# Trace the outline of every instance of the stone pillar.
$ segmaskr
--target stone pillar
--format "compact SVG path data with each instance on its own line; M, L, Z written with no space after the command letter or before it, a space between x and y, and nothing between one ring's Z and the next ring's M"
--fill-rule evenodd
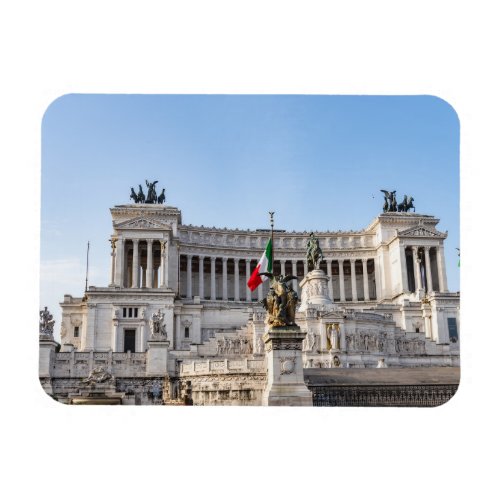
M376 298L378 301L382 299L382 276L381 278L382 269L379 263L381 256L377 255L374 259L375 281L375 286Z
M401 279L402 293L408 292L409 291L408 282L408 273L406 263L406 254L405 249L406 249L405 245L400 244L400 250L401 272Z
M180 345L181 341L181 332L180 311L175 315L176 324L174 338L174 349L178 349L182 346Z
M132 272L132 288L138 288L139 266L139 248L138 250L139 240L134 238L133 243L133 249Z
M417 291L422 289L422 282L420 268L420 263L417 261L419 260L418 255L418 247L412 247L413 259L414 270L416 289Z
M111 348L113 352L118 352L118 325L119 323L117 315L118 313L116 310L115 315L115 316L112 321L112 326L113 324L112 331Z
M356 275L355 268L355 259L350 259L351 271L351 279L352 295L352 299L353 303L358 301L357 292Z
M346 299L345 294L344 270L344 261L345 260L341 259L337 262L339 262L339 275L340 295L340 301L344 303Z
M246 287L245 286L246 292L246 301L250 302L251 300L251 291L248 286L247 284L250 278L250 267L251 259L246 259L246 283L245 281Z
M303 261L304 269L304 279L307 275L308 271L308 264L307 259Z
M146 287L148 288L152 288L153 276L153 257L152 248L153 240L148 238L147 243L147 260L146 283Z
M333 285L332 266L332 261L330 258L327 262L327 274L329 279L328 284L328 288L331 301L333 302L334 297L333 292Z
M424 320L424 322L425 338L429 339L433 339L432 331L431 310L431 306L427 303L423 302L422 305L422 312Z
M93 350L95 347L95 331L96 309L96 303L87 303L87 318L86 327L82 341L82 350Z
M116 253L116 242L117 240L113 238L112 240L111 238L111 269L110 286L113 286L115 283L115 273Z
M437 265L438 270L439 286L439 292L448 292L447 282L447 278L444 259L444 253L443 246L439 245L436 249Z
M187 274L186 295L187 299L191 299L192 297L192 255L187 255Z
M297 262L296 260L292 260L292 272L293 276L297 276ZM299 280L295 279L293 281L293 287L295 291L299 294L298 285L298 281Z
M115 264L116 268L115 270L114 277L115 281L114 282L116 286L123 287L123 271L124 255L123 257L124 251L124 241L120 237L116 242L116 259Z
M146 352L147 340L148 335L147 337L146 331L145 324L144 320L140 322L139 328L140 348L140 352Z
M199 256L199 292L198 294L201 300L205 299L204 294L204 256Z
M267 384L263 394L262 402L263 406L312 406L312 394L304 383L302 356L302 345L306 334L300 331L298 327L289 327L281 329L271 329L262 337L265 344L267 371Z
M228 300L227 273L227 264L228 258L223 256L222 261L223 265L222 274L222 299L226 301Z
M241 259L235 258L234 259L234 298L235 302L240 300L239 291L240 293L239 287L240 289L239 276L239 260Z
M210 299L212 300L216 300L216 271L215 267L216 261L216 257L211 257L211 292Z
M162 267L162 285L161 283L162 288L164 288L168 287L168 240L165 240L161 242Z
M263 284L262 284L257 287L258 300L261 301L263 298Z
M429 293L433 291L432 282L432 275L430 261L429 247L425 247L424 249L425 255L425 265L426 275L427 289L427 293Z
M364 297L364 301L368 301L369 299L369 290L368 281L367 262L367 258L363 258L362 260L363 272L363 285Z
M286 262L285 260L280 260L280 274L283 276L285 276Z

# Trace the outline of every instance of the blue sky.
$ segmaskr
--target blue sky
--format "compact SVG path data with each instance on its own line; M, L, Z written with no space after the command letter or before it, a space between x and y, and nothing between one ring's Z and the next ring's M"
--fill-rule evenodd
M459 120L453 108L441 99L429 96L165 95L70 95L60 97L49 106L42 123L41 291L40 306L48 305L57 320L60 316L58 303L66 292L81 297L85 283L85 265L87 241L91 244L89 285L104 286L109 283L110 250L108 240L112 232L109 208L117 204L128 203L130 190L146 179L159 181L157 187L166 189L166 204L181 208L184 224L253 229L268 226L268 210L275 210L275 228L290 230L347 230L365 228L381 211L383 196L379 189L396 190L399 200L404 194L413 195L417 212L441 218L437 229L449 232L445 245L449 290L459 291L459 272L455 247L459 247Z

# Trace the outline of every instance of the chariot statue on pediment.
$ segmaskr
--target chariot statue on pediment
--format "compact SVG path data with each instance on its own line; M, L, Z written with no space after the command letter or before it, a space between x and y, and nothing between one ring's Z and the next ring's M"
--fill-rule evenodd
M384 190L379 190L384 193L384 202L383 209L384 213L387 212L397 212L398 210L398 206L396 198L396 190L391 192Z

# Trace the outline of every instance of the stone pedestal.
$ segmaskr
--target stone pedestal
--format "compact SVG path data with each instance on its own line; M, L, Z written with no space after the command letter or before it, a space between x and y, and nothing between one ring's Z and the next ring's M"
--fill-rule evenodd
M52 339L49 338L45 339L40 336L39 347L39 377L42 378L47 377L51 377L52 373L51 367L54 363L54 359L56 350L58 343Z
M168 348L170 343L168 340L150 340L148 343L148 347L146 365L146 374L149 376L166 376L167 374Z
M263 337L265 347L267 367L267 384L263 394L263 406L312 406L312 394L304 383L302 359L302 343L306 334L300 331L299 327L279 327L270 329Z
M305 311L309 305L331 305L332 301L328 292L328 282L330 278L321 270L314 270L309 272L300 283L300 287L302 288L301 297L301 304L298 311Z

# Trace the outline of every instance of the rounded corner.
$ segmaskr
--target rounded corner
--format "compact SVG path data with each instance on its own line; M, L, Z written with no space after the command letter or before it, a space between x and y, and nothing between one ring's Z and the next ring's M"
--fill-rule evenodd
M38 378L38 386L43 394L50 400L54 403L57 404L62 405L67 407L68 403L61 401L46 391L43 385L43 383L42 379Z
M47 106L42 114L41 123L42 130L43 130L43 126L46 119L50 111L56 106L63 100L69 97L75 96L77 94L71 93L66 93L61 95L60 95L52 100Z
M450 102L444 98L437 95L431 94L424 94L424 97L426 97L437 100L438 101L451 111L459 127L460 127L460 117L454 105Z

